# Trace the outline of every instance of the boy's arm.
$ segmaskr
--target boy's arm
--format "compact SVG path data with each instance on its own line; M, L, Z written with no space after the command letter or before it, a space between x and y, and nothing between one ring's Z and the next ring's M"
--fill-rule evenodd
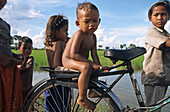
M34 63L34 57L30 56L32 57L26 58L28 57L24 57L24 60L22 64L17 66L19 67L18 68L23 71L28 69L32 67L33 67Z
M91 51L91 55L93 60L96 64L101 65L99 59L97 52L97 49L96 44L97 44L96 40L96 36L94 34L94 45Z
M83 40L83 36L81 35L80 31L78 32L74 35L73 36L75 37L71 37L75 39L72 41L72 44L70 50L70 58L74 60L80 61L87 62L91 64L93 63L85 57L81 55L80 55L79 51L80 53L79 49L80 51L80 47Z
M95 63L92 63L93 68L96 69L102 69L99 59L97 52L97 46L96 48L97 41L96 40L96 36L94 35L93 37L94 41L94 45L91 51L91 55L94 62Z

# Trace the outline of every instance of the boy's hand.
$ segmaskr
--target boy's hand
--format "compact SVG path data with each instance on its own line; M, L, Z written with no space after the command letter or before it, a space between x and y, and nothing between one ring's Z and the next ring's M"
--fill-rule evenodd
M103 68L99 65L95 64L93 64L93 69L96 70L101 70Z
M22 64L25 58L22 54L17 54L17 63L15 64L19 65Z
M27 63L31 65L32 63L33 65L33 62L34 58L29 58L27 62Z

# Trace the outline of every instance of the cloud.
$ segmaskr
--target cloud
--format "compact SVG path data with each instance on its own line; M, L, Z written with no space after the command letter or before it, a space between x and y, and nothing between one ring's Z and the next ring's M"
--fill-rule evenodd
M32 39L33 43L33 48L44 48L45 47L44 44L43 45L45 39L44 38L45 34L45 30L43 30L40 32L41 33L32 37L31 34L32 29L28 29L24 32L20 31L16 29L13 29L12 27L12 31L13 33L11 35L27 36Z
M140 38L135 38L137 39L127 41L127 46L129 46L131 44L135 44L136 46L143 47L145 46L145 37L138 37Z
M32 37L33 43L33 47L36 48L44 48L45 47L43 43L44 43L45 37L44 39L45 34L45 30L44 30L42 31L41 31L39 35L34 35L36 36Z
M37 10L35 10L32 4L29 4L29 3L22 0L9 0L5 7L4 8L1 12L0 16L6 20L11 26L16 27L21 26L25 24L25 20L33 19L35 18L39 18L39 19L45 16L39 12L41 11Z
M100 48L98 46L101 45L102 45L103 48L108 47L112 48L116 48L119 47L120 43L120 41L118 40L116 40L116 36L114 32L105 32L105 30L106 29L102 28L99 27L97 31L95 33L97 38L97 47Z
M12 32L11 30L12 34L10 35L14 36L13 35L26 36L30 36L32 29L28 29L25 31L24 32L19 30L20 29L16 29L12 27Z
M146 34L149 28L148 26L138 26L134 27L130 26L132 27L115 28L111 28L111 30L106 32L104 28L100 28L99 26L98 30L95 33L97 37L97 45L101 45L102 45L104 49L106 47L115 48L120 48L120 44L126 44L127 48L130 44L136 44L134 45L143 47L145 42L145 37L144 37ZM134 39L130 39L124 43L123 39L121 41L120 37L123 38L134 37L132 38ZM98 46L96 47L100 48Z
M38 6L40 5L42 7L47 7L48 6L53 7L64 6L69 7L76 6L77 2L78 2L78 0L34 0L30 0L28 1L32 4L34 4ZM79 0L80 1L84 1L83 0Z

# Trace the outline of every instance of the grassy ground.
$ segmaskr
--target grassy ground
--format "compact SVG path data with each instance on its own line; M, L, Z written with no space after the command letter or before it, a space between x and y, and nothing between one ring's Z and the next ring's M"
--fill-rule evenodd
M46 67L48 66L47 59L46 55L45 50L33 50L31 56L34 56L35 61L34 62L34 70L38 70L39 67ZM110 59L104 57L104 51L102 50L98 50L98 54L100 61L103 67L104 66L112 66L112 63ZM141 70L142 68L142 63L144 58L145 57L141 56L133 60L132 61L132 66L133 66L135 70ZM13 52L19 54L19 51L15 50L13 50ZM92 60L90 55L89 58L91 60ZM116 63L121 63L121 61L120 61Z
M34 70L39 70L39 67L47 67L48 66L46 54L45 50L33 50L31 56L35 57L34 58ZM19 54L19 51L17 50L12 50L13 52Z

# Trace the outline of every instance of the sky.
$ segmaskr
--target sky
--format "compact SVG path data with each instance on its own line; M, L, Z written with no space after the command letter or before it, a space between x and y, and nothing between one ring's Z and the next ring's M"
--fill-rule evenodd
M11 35L29 36L33 41L33 48L43 48L44 39L45 34L46 24L50 16L61 14L67 17L69 21L69 28L68 33L70 38L79 28L75 25L76 17L76 9L79 3L86 2L90 2L97 6L99 10L101 21L97 31L95 33L97 37L97 46L102 45L104 49L105 47L114 48L119 48L121 44L126 44L127 48L130 44L134 44L143 48L145 40L145 36L149 28L152 27L152 23L149 21L147 16L148 10L153 3L160 0L7 0L7 4L0 12L0 17L6 21L11 25ZM170 34L170 21L168 21L165 28Z

